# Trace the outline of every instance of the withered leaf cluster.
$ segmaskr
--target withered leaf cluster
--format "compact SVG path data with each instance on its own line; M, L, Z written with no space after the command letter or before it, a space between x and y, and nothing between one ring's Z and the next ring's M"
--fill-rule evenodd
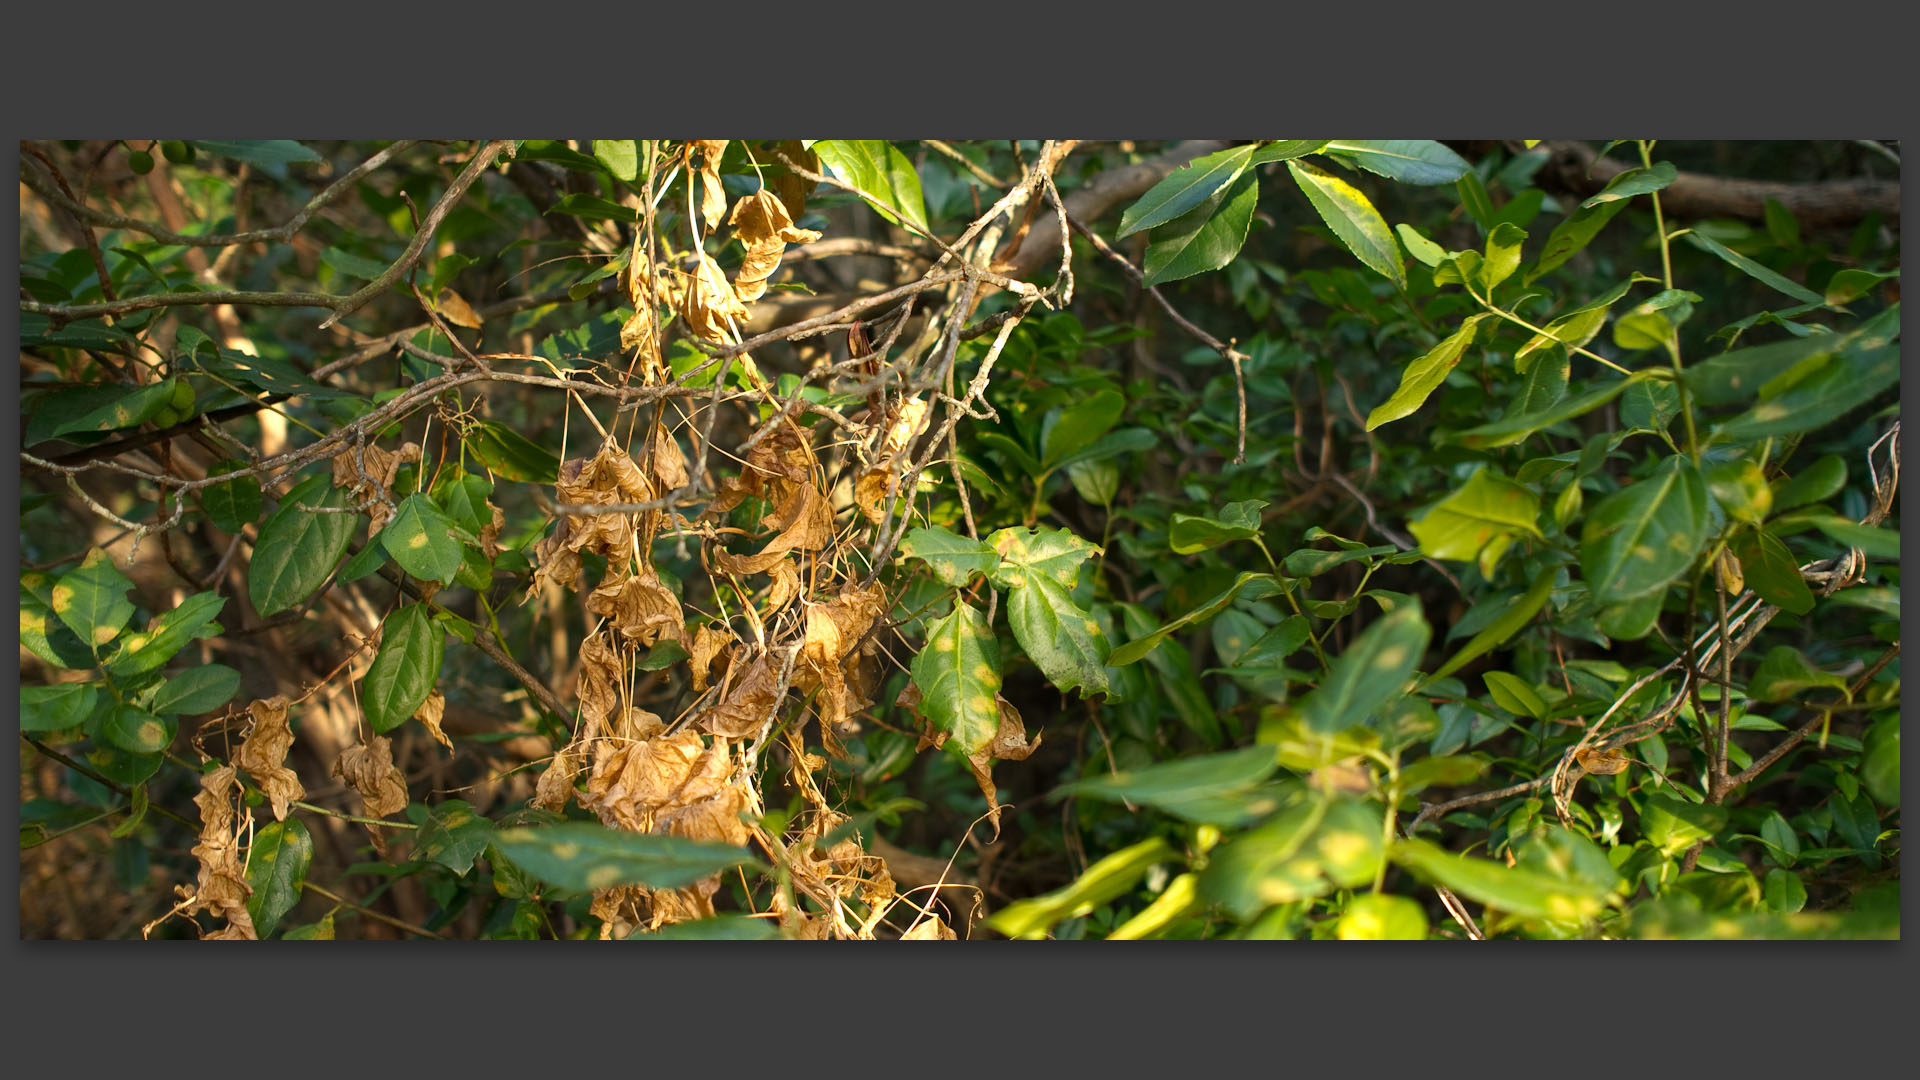
M245 827L237 822L233 799L238 787L235 767L226 764L203 775L201 792L194 798L202 824L198 842L190 851L200 863L196 889L181 911L189 915L199 911L208 911L227 919L228 926L205 936L209 940L254 940L258 936L245 903L252 891L246 881L238 837Z
M377 534L391 518L393 510L388 504L393 484L401 465L422 460L422 447L409 441L394 451L388 451L370 443L345 449L332 458L333 485L347 493L355 505L364 508L371 518L369 537Z
M288 721L289 701L284 695L255 701L247 707L253 719L249 732L233 756L233 764L245 770L259 785L270 801L276 820L284 820L291 802L305 797L305 790L294 770L283 764L294 740Z

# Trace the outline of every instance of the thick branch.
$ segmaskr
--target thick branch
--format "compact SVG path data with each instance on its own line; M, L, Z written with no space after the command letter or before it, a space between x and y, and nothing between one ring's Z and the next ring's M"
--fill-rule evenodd
M1895 223L1900 217L1900 184L1896 181L1853 179L1793 183L1729 178L1682 171L1674 183L1660 192L1660 205L1667 218L1733 217L1763 222L1767 200L1777 201L1808 228L1853 226L1874 212ZM1606 159L1595 160L1593 148L1580 141L1550 141L1544 145L1553 153L1539 179L1582 198L1594 194L1629 166Z

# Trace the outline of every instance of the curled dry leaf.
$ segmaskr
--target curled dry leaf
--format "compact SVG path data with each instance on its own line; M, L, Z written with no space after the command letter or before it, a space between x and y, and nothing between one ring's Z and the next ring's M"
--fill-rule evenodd
M445 698L443 692L434 688L416 711L413 718L421 722L433 738L444 746L450 751L454 749L450 739L445 733L442 726L445 708Z
M742 302L750 302L764 294L768 280L778 267L786 244L808 243L820 239L820 232L795 227L792 218L783 202L767 189L763 189L736 202L729 219L746 251L733 283L734 293Z
M872 524L881 524L888 518L888 504L894 481L895 471L882 465L864 469L854 481L854 504Z
M994 760L1024 760L1041 744L1041 736L1036 736L1030 744L1027 740L1022 719L1017 709L1001 695L995 694L999 720L995 735L986 747L967 758L977 783L989 804L989 818L997 839L1000 813L1003 808L996 800L996 788L991 777L991 765Z
M568 799L575 794L574 777L579 767L580 753L575 747L569 746L557 752L536 783L536 792L529 805L556 813L563 811Z
M650 471L657 490L664 492L681 488L689 484L690 476L685 459L677 442L664 424L655 424L651 441Z
M926 915L901 936L900 940L957 940L957 934L936 915Z
M483 326L481 317L462 296L450 287L444 287L439 290L435 305L442 318L455 325L467 328L479 329Z
M744 321L748 314L726 279L724 272L712 257L702 252L698 254L698 267L688 276L680 310L690 332L701 339L714 343L725 343L729 340L727 320Z
M575 695L589 733L601 732L620 707L622 678L624 666L618 655L610 645L608 631L604 628L582 642L579 655L580 663Z
M227 764L202 775L202 789L195 799L202 825L198 843L190 850L200 864L197 888L190 903L181 909L186 914L204 910L228 919L229 926L209 938L254 940L257 935L245 903L252 890L245 880L244 866L240 855L233 799L237 784L235 767Z
M766 613L769 617L783 609L803 591L798 569L791 559L781 559L772 566L770 572L773 580L766 603Z
M712 661L738 639L729 630L703 624L696 631L689 649L689 661L692 677L692 687L695 692L704 691L707 687Z
M295 772L283 764L294 740L288 721L288 699L283 695L268 699L254 701L248 706L253 722L245 739L234 755L233 762L254 778L271 801L276 820L285 820L290 803L305 796L305 790Z
M348 747L335 762L331 773L354 788L362 797L367 817L384 818L405 808L409 802L404 776L392 760L390 740L384 736L371 735L364 744Z
M904 450L915 439L927 430L929 407L922 399L916 397L901 404L892 422L889 426L879 454L882 459L890 459Z
M712 232L719 225L726 210L726 197L719 170L728 140L690 140L689 145L702 158L698 173L701 183L701 216L705 224L705 232Z
M628 642L649 647L661 640L684 642L684 618L679 600L661 581L651 566L645 566L637 573L622 580L611 580L594 590L586 599L586 608L592 614L607 618L615 630Z
M642 886L616 886L594 891L588 913L602 922L599 933L600 940L623 939L639 926L637 907L645 902L647 890Z
M623 743L605 739L595 743L594 762L584 790L577 800L609 827L639 832L656 832L657 817L718 796L725 789L731 769L731 755L723 745L707 746L696 731L687 730L673 736L660 736Z
M407 442L396 451L390 452L370 443L360 447L349 447L332 458L333 486L346 492L355 505L362 506L371 517L369 536L377 534L391 518L393 510L385 504L401 464L421 461L422 450L419 443Z
M483 552L489 560L496 558L502 550L497 540L504 527L505 522L503 510L489 501L485 504L491 512L490 523L480 531L479 536Z
M1613 775L1626 771L1633 760L1619 749L1601 751L1584 749L1577 752L1576 758L1580 766L1587 772L1594 775Z
M1743 565L1730 549L1722 549L1715 566L1719 580L1729 596L1737 596L1744 590L1745 584Z
M657 493L638 466L610 437L591 460L574 459L563 464L556 484L556 499L563 504L602 506L652 501ZM609 557L609 574L614 573L614 566L625 566L625 557L634 549L635 517L642 517L641 548L651 541L652 522L658 519L658 512L648 512L643 515L624 513L569 514L565 519L563 546L575 553L586 550Z
M817 187L817 182L805 179L795 173L783 168L774 177L772 184L790 218L796 220L804 214L806 197ZM820 173L820 162L817 155L810 149L804 148L799 140L786 140L781 143L779 149L789 160L813 173Z
M780 697L784 696L786 687L781 684L779 673L768 655L763 653L744 667L723 700L700 716L698 722L701 728L714 734L732 738L742 738L756 734L771 715Z

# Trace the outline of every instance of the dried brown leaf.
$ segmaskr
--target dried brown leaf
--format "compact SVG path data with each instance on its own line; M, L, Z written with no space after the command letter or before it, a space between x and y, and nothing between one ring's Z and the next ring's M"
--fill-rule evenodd
M202 824L199 841L191 851L201 865L193 901L181 909L185 914L206 910L228 919L229 926L209 938L253 940L257 935L245 903L252 890L245 880L244 865L240 855L233 800L237 783L234 766L226 764L203 775L201 792L194 798Z
M584 605L591 614L606 617L625 640L649 647L662 639L682 642L685 636L684 618L679 600L661 581L651 566L646 566L638 573L620 580L610 580L589 594Z
M820 232L795 227L786 206L771 192L764 188L741 199L735 205L729 219L746 251L733 285L736 294L742 302L752 301L765 293L767 281L778 267L786 245L790 243L807 243L820 239Z
M680 310L690 332L704 340L714 343L723 343L729 340L727 322L729 317L739 324L749 316L717 262L702 251L698 256L698 267L688 276Z
M1576 757L1579 765L1587 772L1594 775L1613 775L1626 771L1632 763L1632 759L1619 749L1601 751L1584 749L1577 752Z
M482 327L482 318L463 297L450 287L442 287L436 298L436 309L443 319L455 325L468 328L478 329Z
M579 765L580 753L571 746L558 752L537 780L535 795L529 805L556 813L564 810L567 800L575 794L574 777Z
M284 820L291 802L304 797L306 791L294 771L283 764L294 740L288 721L288 700L284 695L268 699L254 701L248 706L253 722L245 739L234 755L233 762L254 778L271 801L276 820Z
M650 461L651 473L657 490L664 491L676 490L687 485L690 479L686 461L677 442L663 423L654 426Z
M370 443L360 447L349 447L332 457L332 469L334 486L346 492L354 503L365 508L371 519L369 537L377 534L391 518L393 511L385 504L401 464L420 461L422 452L419 443L407 442L396 451L390 452Z
M697 731L687 730L678 734L624 743L606 739L595 744L595 760L584 791L577 796L582 807L596 814L607 826L639 832L661 831L657 817L721 795L731 771L731 755L723 745L706 746Z
M342 752L332 768L332 775L343 780L360 794L364 803L365 817L384 818L405 808L409 802L404 776L393 761L390 740L384 736L372 735L362 744L349 747Z
M780 683L780 677L769 656L763 653L743 669L722 702L701 715L698 722L704 730L730 738L742 738L757 733L770 717L785 688Z
M417 710L413 718L421 722L433 737L450 751L454 749L450 739L445 733L442 726L445 708L445 697L441 690L433 689Z
M957 934L936 915L926 915L901 936L900 940L957 940Z
M882 524L888 517L889 494L893 484L894 472L888 468L876 466L863 470L854 481L854 504L872 524Z
M703 624L696 631L689 649L689 663L692 675L692 688L697 692L704 691L708 685L709 671L713 660L737 639L731 631Z
M491 513L490 523L480 531L479 536L483 552L489 560L497 557L501 550L498 540L499 535L504 527L505 521L503 511L498 506L485 502Z
M789 170L781 169L774 177L772 185L782 202L790 218L796 220L804 214L806 197L817 187L817 182L805 179ZM817 155L811 149L803 148L799 140L785 140L780 145L780 152L796 164L816 174L820 172L820 162Z
M603 731L609 719L615 715L621 704L621 688L624 665L610 644L608 632L603 629L582 642L579 655L580 663L575 695L589 733Z
M766 603L766 615L770 617L787 606L793 599L802 593L802 585L798 569L791 559L780 559L769 569L773 580Z
M1041 737L1037 735L1030 744L1027 740L1022 719L1017 709L1001 695L996 694L995 699L998 710L999 720L995 735L986 747L968 757L969 766L979 787L989 804L988 815L997 840L1002 804L997 803L996 788L991 777L991 765L994 760L1024 760L1041 744Z
M698 172L701 179L702 194L701 203L701 216L704 221L706 232L712 232L719 225L726 210L726 197L720 175L719 168L728 140L691 140L690 144L702 159Z

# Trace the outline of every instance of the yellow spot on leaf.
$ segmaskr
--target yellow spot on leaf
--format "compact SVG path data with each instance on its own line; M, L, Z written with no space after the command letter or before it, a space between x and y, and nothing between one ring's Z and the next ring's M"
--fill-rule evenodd
M552 849L552 854L557 858L565 860L575 858L581 853L578 845L571 843L556 844Z
M73 607L74 591L71 586L62 584L55 586L51 593L52 609L57 613L64 613Z
M598 889L610 887L619 883L622 876L618 867L610 865L597 866L589 871L586 877L586 881L590 888Z
M1653 561L1658 555L1650 545L1641 544L1634 547L1631 553L1634 558L1645 561Z
M418 549L427 546L429 539L424 530L415 534L408 542L407 546L411 549Z
M1404 645L1391 645L1381 651L1376 661L1376 667L1382 669L1391 669L1397 667L1405 660L1407 651Z
M158 721L150 720L142 723L138 732L138 737L141 745L158 747L163 746L166 740L164 727Z

